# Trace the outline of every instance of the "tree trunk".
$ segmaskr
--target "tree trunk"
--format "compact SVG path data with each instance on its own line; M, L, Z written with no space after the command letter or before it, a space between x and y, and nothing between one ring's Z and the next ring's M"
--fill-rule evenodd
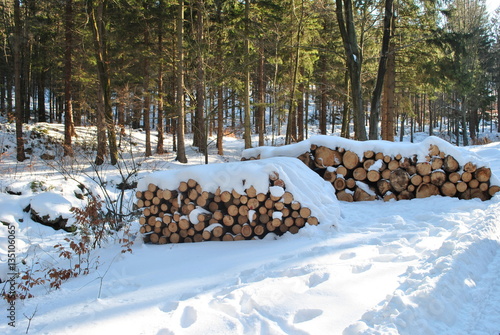
M37 86L38 90L38 94L37 92L38 98L38 121L41 122L46 122L46 118L45 99L45 82L46 72L43 68L39 73L40 77L39 76Z
M386 76L384 84L384 90L382 108L382 116L381 129L382 139L389 141L394 141L395 112L395 52L394 43L391 42L390 44L387 63Z
M297 137L297 141L303 141L304 139L304 103L305 87L303 82L301 80L298 87L298 91L300 95L297 102L297 133L298 131Z
M151 107L150 84L150 75L149 56L149 52L148 48L150 43L149 30L148 24L146 22L144 33L144 44L146 49L146 53L145 57L143 61L144 69L143 67L144 80L143 87L144 85L143 93L144 97L142 111L143 109L143 115L145 135L145 157L149 157L152 155L151 136L150 111Z
M357 140L367 140L365 124L365 116L363 107L362 92L361 72L363 60L362 55L357 42L356 32L354 24L353 9L351 0L336 0L336 14L343 42L346 58L346 63L349 74L350 80L353 109L353 119L355 136Z
M293 66L292 79L290 97L290 103L288 117L287 131L285 141L286 145L287 144L297 141L297 116L296 109L297 105L296 96L296 84L298 75L300 59L300 45L303 27L304 9L304 0L301 0L301 11L299 19L298 24L297 30L295 38L295 43L296 43L293 57L292 57L294 61ZM293 0L292 7L293 5L294 16L297 17L295 13L295 4Z
M264 74L265 66L264 68L265 60L264 49L262 46L259 51L258 79L258 95L257 118L258 122L257 126L259 137L259 146L264 146L264 137L266 132L265 121L265 88L266 90L265 83L265 72Z
M87 0L87 7L89 14L90 23L93 35L97 63L98 77L103 99L103 108L105 129L107 130L107 134L110 157L111 164L116 166L118 159L118 151L116 141L116 135L113 118L111 102L111 88L109 70L109 62L107 52L105 24L104 19L107 0Z
M164 153L164 120L163 115L164 117L163 86L163 24L162 26L163 20L161 16L159 16L158 25L158 51L159 55L158 74L158 108L157 137L158 135L157 142L156 153L160 155ZM159 11L162 12L163 10L163 0L159 0Z
M245 67L244 88L244 133L245 149L252 147L251 138L251 121L250 98L250 80L249 57L250 48L249 35L249 20L250 4L250 0L246 0L245 3L245 42L245 54L244 58L245 62L244 67Z
M393 13L393 0L386 0L385 5L384 28L382 45L376 82L376 84L372 94L371 107L369 130L369 136L370 140L377 140L379 135L378 130L378 126L380 111L380 102L387 65L389 46L393 28L391 30L391 22L394 23L392 19Z
M196 18L197 16L196 27L197 53L196 65L197 69L196 88L196 104L195 111L193 145L199 148L199 152L206 153L206 133L204 116L205 94L205 81L204 58L203 54L204 36L203 32L204 28L203 11L204 13L204 0L196 0Z
M178 12L176 32L177 32L177 67L176 71L177 79L177 97L176 101L177 107L177 120L176 124L177 130L177 160L182 163L187 163L187 160L185 148L185 134L184 111L184 54L183 47L184 31L183 27L184 19L184 0L178 0Z
M65 8L65 66L64 70L65 74L65 86L64 90L65 100L65 121L64 144L64 156L73 156L72 141L72 137L77 135L76 134L73 121L72 94L72 52L73 44L72 46L73 32L73 0L67 0Z
M24 142L22 130L23 120L23 109L24 105L22 100L21 77L21 47L22 35L20 11L20 0L15 0L14 3L14 66L15 88L15 100L16 122L16 131L17 161L21 162L26 159L24 146Z

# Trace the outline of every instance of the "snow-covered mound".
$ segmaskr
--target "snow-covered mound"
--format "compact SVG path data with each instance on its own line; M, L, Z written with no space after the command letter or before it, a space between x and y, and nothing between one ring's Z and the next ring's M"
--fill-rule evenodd
M242 160L261 159L271 157L297 157L333 184L338 198L347 201L357 201L381 199L387 201L393 199L401 200L439 195L469 199L473 198L488 199L500 190L500 180L491 171L489 164L468 149L457 147L437 137L429 137L419 143L376 141L356 141L334 136L317 135L298 143L279 147L261 147L244 150Z
M303 227L305 221L313 225L318 222L337 226L340 213L339 207L330 183L326 182L297 159L287 157L253 161L191 166L175 170L160 171L149 174L139 181L137 188L139 198L138 203L139 207L146 207L141 223L148 228L144 233L160 234L160 237L170 238L172 234L174 244L179 240L178 233L185 233L193 227L199 234L192 229L189 236L181 236L192 242L191 236L198 241L213 239L212 230L216 228L225 230L223 234L229 233L235 236L240 234L240 226L232 231L233 221L242 220L238 223L245 229L245 225L267 225L267 230L253 235L260 237L279 227L282 233L287 231L283 209L292 219L302 218L298 227ZM199 223L198 214L208 214L207 224L195 227ZM151 242L156 243L159 237L152 234ZM253 236L242 231L243 236L248 239ZM194 184L190 187L186 186L187 181ZM269 221L273 221L275 228L271 227ZM155 232L146 225L157 228ZM201 238L202 232L206 232L206 237ZM220 199L226 193L227 199ZM239 203L244 196L244 203ZM216 212L221 215L216 219Z
M411 157L416 155L418 163L426 161L429 154L429 147L432 145L439 147L440 151L452 156L463 166L468 162L475 163L478 167L486 166L479 156L466 149L455 146L435 136L431 136L418 143L398 142L392 142L381 140L359 141L352 140L336 136L316 135L298 143L277 147L265 146L243 150L242 157L247 158L260 156L260 158L279 157L297 157L304 153L309 151L312 145L327 147L331 149L340 148L354 152L362 159L365 152L369 150L376 152L380 152L393 157L400 155L404 157Z

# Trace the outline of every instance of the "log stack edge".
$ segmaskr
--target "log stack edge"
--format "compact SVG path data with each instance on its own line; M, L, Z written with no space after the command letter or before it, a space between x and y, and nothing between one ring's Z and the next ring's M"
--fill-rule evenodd
M489 199L500 190L500 186L491 184L491 168L476 165L470 162L462 166L458 162L454 157L445 153L437 145L431 144L425 161L417 161L417 154L409 157L387 155L383 153L370 150L365 151L362 157L355 153L340 147L333 148L312 144L310 150L298 156L299 159L333 185L337 198L342 201L366 201L380 199L385 201L421 198L437 195L467 199L478 198L484 201ZM248 160L261 159L259 155L255 157L241 159Z
M141 225L140 231L144 236L145 242L157 244L191 242L247 240L258 238L264 238L268 233L273 233L279 236L287 232L296 233L307 224L315 225L319 223L317 218L311 214L311 210L294 200L293 194L287 191L285 183L276 172L269 175L269 191L265 193L258 193L253 186L249 186L243 194L231 190L221 191L219 187L214 193L204 191L199 183L193 179L180 182L178 189L170 190L161 189L150 183L147 190L136 192L137 206L143 210L139 221Z

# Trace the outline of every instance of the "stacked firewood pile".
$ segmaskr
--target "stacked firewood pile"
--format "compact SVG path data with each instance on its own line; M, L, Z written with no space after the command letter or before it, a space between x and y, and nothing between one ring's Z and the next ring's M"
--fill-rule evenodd
M487 200L500 190L499 186L490 184L491 170L486 167L481 167L469 162L462 167L455 158L440 150L437 145L430 145L429 152L425 161L418 161L417 156L407 157L400 155L393 156L369 150L364 152L362 157L354 152L338 147L333 149L312 144L309 151L297 157L332 184L339 200L351 202L381 199L387 201L393 199L398 200L429 197L434 195L438 195L468 199L476 198ZM253 157L247 159L259 159L259 157Z
M161 189L150 183L146 191L136 191L137 206L144 209L139 221L141 225L140 231L145 237L145 241L158 244L188 242L245 240L257 238L262 238L270 232L281 235L288 231L295 234L306 224L317 225L319 220L311 214L311 210L294 200L292 193L286 191L285 183L276 172L269 176L269 191L265 193L258 193L254 187L250 185L243 194L234 191L222 191L219 187L214 193L204 191L197 181L193 179L181 182L176 190Z

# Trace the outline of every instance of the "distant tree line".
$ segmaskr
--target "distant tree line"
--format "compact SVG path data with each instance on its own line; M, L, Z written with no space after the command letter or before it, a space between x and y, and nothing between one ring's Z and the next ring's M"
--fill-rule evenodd
M2 20L0 31L2 53L0 57L0 114L16 124L18 161L25 159L22 125L31 122L65 123L64 153L71 156L76 125L97 125L97 164L103 164L106 155L114 165L118 158L117 131L126 127L143 128L146 135L146 156L165 153L164 137L171 133L178 161L186 162L185 133L193 133L193 145L206 154L208 137L215 135L219 155L223 153L222 139L229 131L242 131L246 148L251 146L251 134L259 134L259 145L264 145L266 135L277 136L284 135L287 143L303 140L311 124L318 124L320 133L326 134L338 123L342 128L341 136L349 137L351 125L357 140L380 139L391 140L409 124L411 131L445 132L459 144L467 145L487 123L497 127L500 83L500 9L488 16L483 0L450 0L445 2L430 0L151 0L1 0L0 5ZM157 141L151 140L151 129L157 129ZM310 108L310 101L314 101L316 109Z

